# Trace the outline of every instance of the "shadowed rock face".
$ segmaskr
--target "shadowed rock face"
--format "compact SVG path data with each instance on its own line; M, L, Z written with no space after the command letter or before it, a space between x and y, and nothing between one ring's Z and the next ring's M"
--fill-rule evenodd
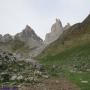
M0 33L0 40L1 42L2 35Z
M53 41L57 40L62 33L63 31L63 27L61 21L58 19L56 19L56 22L52 25L51 30L51 32L47 34L46 33L45 43L48 44L52 43Z
M5 34L3 37L0 33L0 42L8 42L14 39L12 37L10 34Z

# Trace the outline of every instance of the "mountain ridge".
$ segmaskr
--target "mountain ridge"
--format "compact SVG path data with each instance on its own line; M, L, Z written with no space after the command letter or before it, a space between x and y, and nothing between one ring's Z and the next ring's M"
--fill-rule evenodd
M33 50L34 50L42 45L43 45L43 41L35 32L29 25L26 25L26 26L21 32L16 34L17 35L11 36L10 34L6 34L2 36L1 34L0 37L0 48L3 49L10 51L14 52L12 53L16 53L21 54L19 53L23 54L21 53L26 54L24 56L27 55L25 56L29 56L29 52ZM22 56L24 55L20 55Z
M80 89L81 90L90 90L90 15L86 17L83 22L72 25L69 29L65 30L59 38L55 41L47 46L42 53L37 56L36 59L45 66L46 66L46 69L51 77L58 78L62 78L64 77L69 80L73 83L77 85Z

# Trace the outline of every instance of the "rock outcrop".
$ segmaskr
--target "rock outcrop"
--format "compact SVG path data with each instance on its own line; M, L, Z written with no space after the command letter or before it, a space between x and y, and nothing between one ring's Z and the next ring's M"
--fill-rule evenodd
M37 47L43 44L43 41L40 37L39 38L31 27L27 25L25 29L21 32L15 35L15 40L18 40L24 42L32 48Z
M10 34L5 34L3 37L0 33L0 42L8 42L14 39L13 38Z
M46 34L45 41L46 46L47 45L53 42L58 39L63 32L63 31L68 29L70 26L70 24L68 22L67 25L64 27L63 28L61 21L58 19L55 20L57 21L53 24L51 28L51 32Z
M15 34L17 35L12 36L9 34L5 34L3 37L0 33L0 48L5 50L12 51L15 53L19 53L19 55L24 56L23 54L25 54L25 56L28 55L33 56L29 54L31 54L31 51L33 55L38 53L39 52L35 53L34 54L34 50L35 50L43 45L43 40L38 36L37 35L32 28L28 25L26 25L25 29L22 30L22 32Z
M66 30L70 28L70 23L67 23L67 25L65 25L64 30Z
M2 84L8 82L9 82L8 84L8 86L10 82L10 85L14 85L14 83L17 83L18 86L19 84L18 82L20 82L20 84L26 83L34 84L39 82L41 78L43 79L47 78L43 76L47 76L48 78L48 75L45 70L43 66L36 61L32 59L24 59L23 61L19 61L14 55L14 54L8 51L5 51L0 49L0 83Z
M16 57L10 52L6 51L4 51L0 49L0 67L2 64L5 65L4 67L8 66L8 64L13 63L16 61Z
M28 25L26 25L25 29L22 30L22 32L15 34L17 35L12 36L9 34L5 34L3 37L0 33L0 48L6 50L12 51L17 54L18 52L19 56L21 56L26 57L24 56L34 57L41 53L46 46L51 43L58 39L63 32L65 30L69 28L70 26L70 24L67 24L64 28L62 25L61 21L58 19L56 19L56 22L52 25L51 30L51 32L47 34L44 43L43 40L38 36L37 35L32 28Z
M51 32L47 34L46 33L45 44L49 44L58 39L60 35L61 35L63 31L63 27L61 21L58 19L56 19L56 22L52 25L51 30Z
M0 42L2 38L2 37L1 33L0 36Z

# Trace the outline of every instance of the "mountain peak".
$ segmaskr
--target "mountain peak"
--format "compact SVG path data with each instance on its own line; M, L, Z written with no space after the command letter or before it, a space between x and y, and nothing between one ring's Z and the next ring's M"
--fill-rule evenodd
M56 22L60 23L61 22L60 19L56 18Z
M56 24L60 26L61 28L62 26L62 21L61 23L60 19L56 18Z
M33 31L31 27L28 25L27 24L24 30L29 31Z
M26 26L21 33L21 36L28 39L32 37L32 36L36 36L36 34L32 28L28 25L26 25Z
M39 46L41 44L42 44L43 41L35 32L29 25L25 25L27 26L22 30L23 31L15 35L15 39L18 40L25 42L27 45L34 47Z
M51 30L51 32L46 34L45 41L46 44L49 44L53 42L58 39L60 35L61 35L63 31L63 27L61 22L59 18L58 20L56 17L56 22L52 25Z

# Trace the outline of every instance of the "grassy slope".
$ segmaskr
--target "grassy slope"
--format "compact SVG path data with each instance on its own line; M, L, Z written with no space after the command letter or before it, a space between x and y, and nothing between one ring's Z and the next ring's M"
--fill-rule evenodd
M87 71L87 69L90 69L90 43L85 43L82 45L80 45L66 50L53 56L48 55L46 58L43 58L39 61L42 63L43 63L51 76L58 76L62 77L62 76L66 77L78 85L83 89L81 90L89 90L90 88L90 71ZM84 80L89 82L87 83L89 84L84 84L80 82ZM53 68L53 65L57 66L55 67L57 68ZM71 72L71 71L75 71L76 72Z
M47 56L49 53L49 55L53 55L61 52L67 49L68 48L78 45L81 43L86 42L87 40L87 43L89 39L90 41L90 15L88 15L88 16L82 23L78 23L72 26L67 30L63 32L63 33L60 37L59 39L52 43L47 47L46 48L42 53L42 54L39 55L39 59L41 57Z
M82 23L76 24L71 27L71 28L64 32L62 36L56 41L48 46L48 47L36 58L40 60L40 62L44 64L48 72L51 76L54 76L65 77L69 79L73 82L77 84L81 89L82 90L90 90L90 14ZM83 83L80 81L88 81L88 83Z

